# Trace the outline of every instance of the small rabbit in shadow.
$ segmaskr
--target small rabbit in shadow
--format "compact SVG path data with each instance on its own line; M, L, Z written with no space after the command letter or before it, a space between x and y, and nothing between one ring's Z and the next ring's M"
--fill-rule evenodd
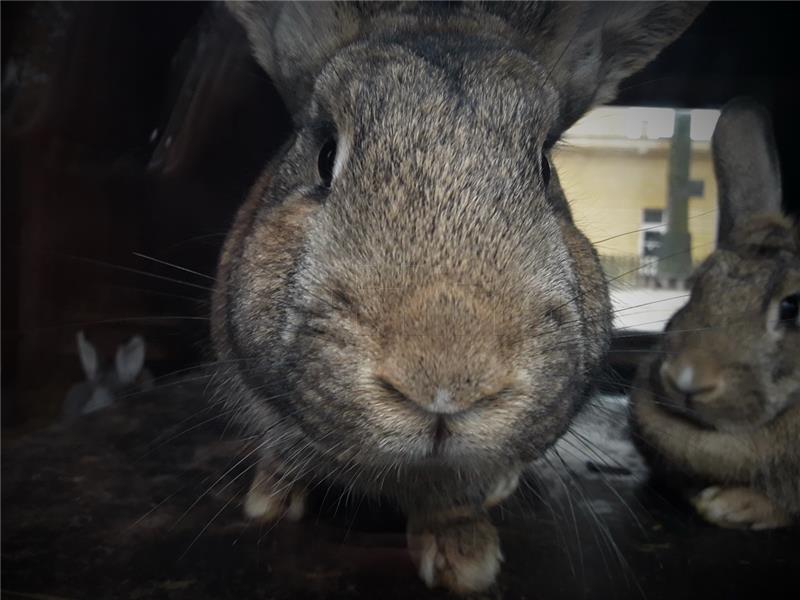
M149 390L153 384L152 374L144 367L146 348L144 339L138 334L117 348L112 366L101 365L101 360L95 347L87 339L83 331L79 331L76 337L80 361L87 380L74 384L67 393L63 404L62 421L71 422L82 416L110 406L117 400L130 393Z

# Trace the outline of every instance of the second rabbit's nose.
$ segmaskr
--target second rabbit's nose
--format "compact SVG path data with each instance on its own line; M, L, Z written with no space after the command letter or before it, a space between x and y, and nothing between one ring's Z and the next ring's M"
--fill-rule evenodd
M713 397L715 392L719 386L719 378L716 370L710 365L699 365L693 362L680 359L673 362L663 362L661 369L662 380L669 388L689 398L699 400Z

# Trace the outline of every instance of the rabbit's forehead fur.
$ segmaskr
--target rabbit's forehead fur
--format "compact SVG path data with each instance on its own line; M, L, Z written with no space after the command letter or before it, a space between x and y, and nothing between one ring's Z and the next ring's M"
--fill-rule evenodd
M370 273L399 284L397 277L412 266L416 277L446 273L464 285L475 285L502 271L514 276L504 279L517 280L536 271L539 287L564 291L562 262L556 258L564 253L557 222L547 204L540 170L543 139L547 129L548 102L555 102L555 94L542 93L531 99L524 77L544 76L529 60L484 51L469 60L469 51L461 51L459 60L445 69L431 58L431 48L424 59L399 45L380 54L388 59L386 66L363 75L347 73L347 64L364 64L372 48L364 44L335 60L321 76L312 112L333 114L341 148L347 147L347 158L309 238L309 254L326 257L322 267L342 275ZM503 61L509 66L500 77L489 62ZM301 161L308 153L303 139L298 144ZM492 260L481 259L489 247L495 251ZM434 51L447 53L447 46Z
M555 121L559 106L559 97L544 68L528 55L497 40L443 35L399 34L353 44L335 55L317 77L310 108L304 116L306 120L326 110L344 125L352 124L370 128L369 134L377 134L376 126L387 135L398 135L397 128L412 125L408 121L411 115L418 124L414 129L421 138L403 138L407 145L417 147L429 145L429 140L450 130L472 130L476 135L492 131L494 137L501 136L507 143L540 143ZM440 125L435 131L426 128L430 125Z

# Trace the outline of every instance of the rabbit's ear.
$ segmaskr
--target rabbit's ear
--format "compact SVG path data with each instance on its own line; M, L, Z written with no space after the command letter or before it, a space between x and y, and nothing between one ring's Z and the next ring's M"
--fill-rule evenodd
M723 107L712 140L712 150L719 193L718 244L725 244L736 224L755 215L781 214L781 175L770 116L763 106L747 98L740 98L730 102Z
M145 343L143 338L137 335L128 342L118 347L115 358L115 362L117 377L120 383L125 384L132 383L138 376L142 370L144 364L145 354Z
M519 34L529 53L540 62L547 72L547 76L561 94L562 102L557 128L552 134L556 138L593 106L609 102L616 96L619 84L626 78L643 68L682 33L705 8L705 2L500 2L486 4L486 10L503 17Z
M76 335L80 361L85 374L89 381L95 381L98 373L98 356L95 347L87 340L82 330Z
M290 110L294 113L302 106L313 85L313 80L325 60L336 50L355 38L360 29L361 11L356 3L344 2L256 2L227 0L225 4L245 29L256 60L272 79Z
M506 25L500 28L544 66L562 96L560 133L592 106L613 100L621 80L642 68L688 27L705 6L703 2L543 2L498 2L464 3L460 9L473 18L484 20L487 28L496 29L489 16L500 17ZM398 12L408 16L430 14L446 3L418 3L304 2L243 2L228 0L227 6L245 29L257 60L270 76L293 112L303 105L321 65L335 51L353 40L384 12Z

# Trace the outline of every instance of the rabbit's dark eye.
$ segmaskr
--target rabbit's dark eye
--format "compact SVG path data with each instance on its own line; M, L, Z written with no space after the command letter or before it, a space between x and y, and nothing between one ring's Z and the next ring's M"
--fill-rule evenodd
M551 175L551 171L549 161L546 155L543 153L541 156L541 170L544 187L547 188L549 185Z
M337 149L337 140L333 137L329 137L323 144L320 150L318 158L318 171L324 187L330 187L332 181Z
M800 312L800 294L793 294L784 298L780 301L778 318L780 323L784 325L789 325L798 326L798 316Z

